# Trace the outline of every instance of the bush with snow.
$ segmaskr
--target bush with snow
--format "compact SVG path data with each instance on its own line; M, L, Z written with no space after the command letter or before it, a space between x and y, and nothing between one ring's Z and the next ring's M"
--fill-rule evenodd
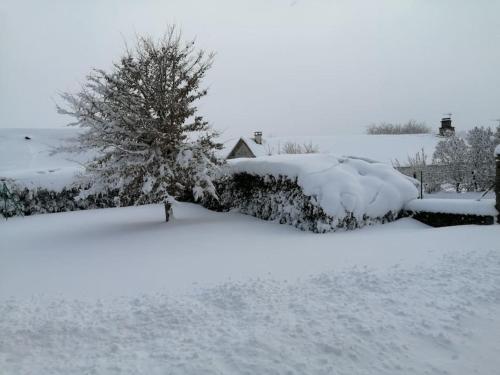
M117 207L117 191L108 191L92 194L82 194L85 190L85 186L81 186L74 184L56 190L41 186L37 187L20 185L12 181L5 181L0 190L0 215L6 218L21 215L28 216L38 214L63 212L102 208ZM3 196L2 189L6 189L7 194ZM3 197L6 198L4 202Z
M277 155L252 159L237 159L231 161L229 167L230 173L222 187L217 208L222 209L236 208L244 213L268 220L273 220L316 232L326 232L341 229L353 229L375 222L383 222L393 220L398 217L406 202L417 197L417 189L411 180L388 165L352 157L341 158L328 154L309 154L305 155ZM210 201L207 206L214 208L214 201Z

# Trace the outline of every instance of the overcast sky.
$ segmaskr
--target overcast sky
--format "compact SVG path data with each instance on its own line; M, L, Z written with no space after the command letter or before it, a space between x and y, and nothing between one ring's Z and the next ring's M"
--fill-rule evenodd
M362 132L372 122L402 122L411 119L425 121L437 129L441 115L452 111L455 125L461 130L476 125L496 125L492 120L500 117L500 1L486 0L365 0L254 0L248 1L140 0L73 0L0 0L0 127L62 127L70 120L57 114L54 102L59 91L75 91L92 67L109 68L111 61L116 60L124 46L124 40L132 40L135 33L161 36L169 23L180 25L186 38L196 37L199 47L217 52L215 64L206 81L211 90L199 109L216 129L224 130L227 137L249 134L256 129L272 135L313 135Z

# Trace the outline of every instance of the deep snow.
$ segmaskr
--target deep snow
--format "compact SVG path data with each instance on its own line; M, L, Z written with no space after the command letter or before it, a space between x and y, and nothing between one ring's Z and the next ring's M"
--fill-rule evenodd
M433 229L410 219L349 232L318 235L234 213L214 213L194 205L180 204L175 207L176 220L164 224L161 205L63 213L11 219L0 223L0 373L10 374L211 374L495 374L500 366L500 226L465 226Z

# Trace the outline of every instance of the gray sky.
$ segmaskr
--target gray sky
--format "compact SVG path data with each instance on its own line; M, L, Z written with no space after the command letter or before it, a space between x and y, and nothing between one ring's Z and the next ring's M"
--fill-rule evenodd
M199 47L217 52L215 64L206 81L211 90L200 106L201 113L218 129L225 131L226 136L248 135L256 129L275 135L313 135L362 132L371 122L401 122L413 118L437 127L442 113L452 112L456 126L461 130L476 125L494 125L491 119L500 118L500 1L422 0L254 0L248 1L142 0L73 1L67 0L0 0L0 127L63 127L69 119L56 114L54 102L59 91L76 91L91 67L107 68L123 49L124 40L132 40L135 33L160 36L168 24L175 23L182 27L186 39L196 36Z

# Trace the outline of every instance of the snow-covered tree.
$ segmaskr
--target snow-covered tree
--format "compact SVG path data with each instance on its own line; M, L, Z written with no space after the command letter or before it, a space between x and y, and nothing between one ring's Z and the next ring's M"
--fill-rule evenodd
M494 133L491 128L479 127L476 126L467 133L467 141L470 147L470 158L471 168L474 174L474 188L477 190L483 190L488 189L492 186L495 174L495 162L494 151L496 144Z
M456 191L459 192L464 186L469 179L472 171L470 165L470 156L469 147L463 139L455 135L442 139L437 145L433 155L433 163L446 166L446 178L455 185Z
M59 113L75 117L73 124L86 130L79 135L77 150L96 149L98 156L86 166L92 181L92 192L109 189L118 190L118 204L125 205L164 201L168 202L170 198L190 195L196 200L207 194L212 196L216 194L212 181L217 173L219 162L214 152L223 146L215 141L217 134L197 112L196 102L207 94L207 89L200 86L202 81L212 64L214 55L201 50L196 50L193 41L184 42L175 27L171 27L160 40L156 41L149 37L138 37L134 49L127 48L120 60L113 64L112 70L93 69L79 93L65 93L61 95L66 105L58 107Z

